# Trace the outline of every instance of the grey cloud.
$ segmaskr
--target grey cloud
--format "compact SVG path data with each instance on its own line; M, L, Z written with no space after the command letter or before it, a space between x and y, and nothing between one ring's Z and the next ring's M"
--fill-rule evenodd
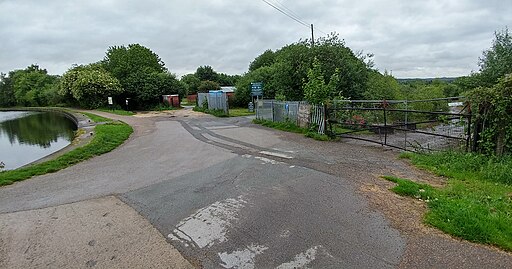
M70 1L0 0L0 45L0 72L6 72L36 63L55 74L61 74L74 64L88 63L101 60L109 46L139 43L150 48L160 56L170 71L181 75L192 72L200 65L212 65L215 70L232 74L246 72L250 61L267 49L277 49L285 45L310 37L309 29L288 18L261 1L214 0L210 1L161 1L157 0L143 1ZM474 0L456 1L406 1L396 0L382 1L372 0L348 1L320 0L302 1L278 0L294 11L307 23L315 23L316 37L332 31L337 31L352 49L374 53L376 65L380 70L393 70L393 74L398 77L460 76L477 69L477 61L482 51L490 46L494 31L505 27L512 12L512 5L506 1L478 1ZM267 0L278 5L277 0Z

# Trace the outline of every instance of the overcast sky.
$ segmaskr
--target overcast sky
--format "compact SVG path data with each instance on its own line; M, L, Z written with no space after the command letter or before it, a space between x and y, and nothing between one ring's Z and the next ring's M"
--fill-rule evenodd
M194 72L200 65L211 65L216 71L231 74L240 74L247 71L249 63L266 49L278 49L285 45L311 37L309 29L279 12L261 0L211 0L207 1L147 0L143 1L117 0L92 0L88 1L60 0L0 0L0 72L6 73L11 70L24 68L34 63L46 69L52 74L61 74L74 64L85 64L101 60L109 46L138 43L151 49L161 57L170 71L179 75ZM315 37L336 31L354 51L362 50L366 53L373 53L376 66L380 71L389 70L396 77L434 77L467 75L473 70L478 70L478 59L484 49L491 47L494 31L512 26L512 0L441 0L435 1L421 0L295 0L265 0L309 24L315 24Z

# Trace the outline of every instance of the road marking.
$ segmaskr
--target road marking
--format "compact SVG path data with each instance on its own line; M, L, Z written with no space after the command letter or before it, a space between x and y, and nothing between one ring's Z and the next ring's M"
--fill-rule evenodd
M270 159L262 157L259 157L257 156L253 158L263 161L263 164L269 163L274 165L279 164L284 164L281 162Z
M317 250L323 246L315 246L305 251L296 255L292 261L279 265L276 269L301 268L304 268L310 263L316 259Z
M253 244L242 250L237 250L233 252L228 254L227 252L219 253L218 254L223 263L224 264L220 264L225 268L249 269L255 268L254 260L256 256L264 252L269 247L257 245Z
M216 126L206 127L206 129L211 130L226 129L239 128L239 126L231 125L227 125L225 126Z
M282 238L286 238L290 237L291 233L289 230L283 230L280 234L279 236Z
M288 159L292 159L294 158L290 156L285 154L273 152L265 151L261 151L258 153L262 154L272 156Z
M273 148L273 150L278 151L289 153L294 153L297 151L289 150L285 150L277 148Z
M197 246L200 248L211 247L213 244L223 242L227 240L226 233L232 222L238 219L237 215L240 209L244 207L247 202L242 199L242 195L235 199L231 198L221 201L216 202L207 207L201 209L192 215L182 220L168 237L172 240L181 242L186 244L187 242Z

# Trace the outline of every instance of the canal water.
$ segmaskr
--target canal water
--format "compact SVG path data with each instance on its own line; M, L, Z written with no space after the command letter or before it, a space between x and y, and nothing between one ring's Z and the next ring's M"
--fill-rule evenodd
M18 168L51 154L65 147L71 143L74 137L74 132L76 129L76 124L61 113L53 112L0 111L0 161L5 165L4 170L9 170Z

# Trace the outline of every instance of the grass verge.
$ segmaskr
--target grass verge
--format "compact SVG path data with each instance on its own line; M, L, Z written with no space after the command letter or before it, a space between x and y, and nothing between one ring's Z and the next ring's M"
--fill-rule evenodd
M131 111L129 111L118 109L111 109L105 108L96 109L99 111L105 112L118 115L126 116L130 116L135 115L135 113Z
M112 122L112 120L98 115L86 112L78 112L85 115L91 119L92 121L97 123L102 122Z
M207 109L202 107L196 106L193 109L193 111L200 112L213 115L213 116L220 117L228 117L230 116L223 111L225 110L219 109Z
M291 122L274 122L267 120L257 119L253 119L253 123L262 125L263 126L289 132L298 133L304 134L307 137L312 138L316 140L325 141L330 140L330 138L326 135L318 134L318 133L305 128L301 128L295 124Z
M442 188L435 188L427 184L420 184L410 180L393 177L383 177L398 184L391 190L400 195L408 196L425 201L429 209L424 219L425 223L434 226L451 235L474 242L493 245L508 251L512 251L512 185L504 178L504 174L510 173L511 159L500 160L485 156L452 152L446 152L427 155L407 154L402 156L410 159L415 164L423 168L448 177L447 185ZM490 168L494 168L494 171L485 171Z
M480 154L470 153L460 153L452 151L449 151L436 154L418 154L404 153L400 157L410 159L412 163L422 168L432 171L438 175L463 180L469 179L476 180L482 180L512 185L512 156L503 157L501 158L485 156Z
M247 108L230 108L229 111L229 116L232 117L248 116L255 115L255 112L249 112Z
M95 127L95 135L90 143L82 147L73 150L55 159L38 164L33 165L28 167L0 172L0 186L12 184L13 182L24 180L34 176L55 172L77 163L108 152L114 149L124 142L129 137L133 130L130 126L124 123L114 122L110 122ZM99 121L104 122L106 118L99 117Z

